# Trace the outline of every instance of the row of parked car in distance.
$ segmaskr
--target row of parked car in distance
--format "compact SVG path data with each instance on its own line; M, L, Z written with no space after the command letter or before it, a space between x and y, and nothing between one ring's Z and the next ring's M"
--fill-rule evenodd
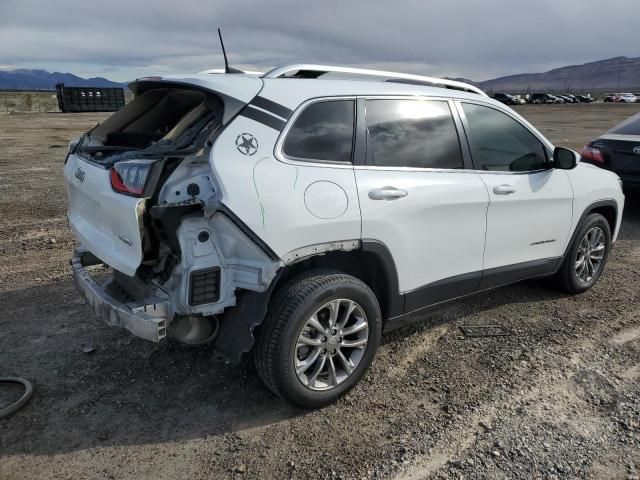
M604 102L615 103L640 103L640 93L609 93L611 94L606 94L604 98Z
M591 103L597 101L590 94L584 95L560 94L536 93L530 95L525 95L524 97L520 95L513 95L505 93L497 93L493 95L495 99L507 105L538 104L553 104L576 103Z

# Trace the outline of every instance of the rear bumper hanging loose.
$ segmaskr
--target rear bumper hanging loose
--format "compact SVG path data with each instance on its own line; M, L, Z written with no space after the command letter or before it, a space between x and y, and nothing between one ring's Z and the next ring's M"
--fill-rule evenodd
M91 253L80 246L75 252L70 262L72 267L74 283L79 292L99 317L109 325L124 328L139 337L156 343L165 338L167 325L170 319L168 298L158 291L153 292L155 297L147 297L142 301L122 302L109 293L109 288L113 283L113 279L109 278L102 281L95 280L86 267L102 263Z

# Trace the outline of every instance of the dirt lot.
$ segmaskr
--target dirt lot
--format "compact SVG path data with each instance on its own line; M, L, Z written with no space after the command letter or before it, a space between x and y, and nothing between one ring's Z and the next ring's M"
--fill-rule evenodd
M614 249L605 275L593 290L576 298L559 294L539 283L529 282L488 293L422 314L419 322L386 336L371 371L351 395L329 408L313 412L294 411L263 388L248 360L236 366L221 364L207 351L147 343L119 330L102 326L75 292L66 266L73 244L65 219L66 200L61 171L68 140L105 116L90 114L0 115L0 375L20 375L33 380L37 391L31 404L10 419L0 420L0 479L67 478L71 479L372 478L565 478L638 479L640 465L640 201L628 204L620 238ZM559 145L577 148L638 109L638 105L521 106L520 111ZM458 326L497 322L511 329L511 336L471 339L462 336ZM1 390L0 405L8 403L13 390Z

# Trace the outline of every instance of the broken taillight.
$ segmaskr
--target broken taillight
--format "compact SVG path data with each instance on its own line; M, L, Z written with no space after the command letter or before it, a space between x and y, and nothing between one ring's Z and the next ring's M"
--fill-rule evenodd
M118 192L134 196L142 196L155 163L155 160L131 160L129 161L122 161L113 165L110 172L110 176L112 188Z

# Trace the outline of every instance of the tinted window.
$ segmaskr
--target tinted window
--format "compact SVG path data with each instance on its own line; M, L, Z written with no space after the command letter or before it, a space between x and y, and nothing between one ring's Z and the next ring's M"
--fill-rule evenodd
M474 160L480 163L482 169L492 171L529 171L545 168L547 159L544 145L527 129L509 116L492 108L473 104L464 103L463 108L467 118L470 130L469 134Z
M310 105L298 116L288 133L283 147L283 151L285 155L302 159L328 161L351 162L354 125L354 101L350 100L321 101Z
M369 135L368 154L368 164L381 166L457 169L463 166L458 136L448 103L444 101L398 100L368 100L366 106L366 119Z
M611 133L617 134L628 135L640 135L640 114L638 114L626 120L612 129Z

